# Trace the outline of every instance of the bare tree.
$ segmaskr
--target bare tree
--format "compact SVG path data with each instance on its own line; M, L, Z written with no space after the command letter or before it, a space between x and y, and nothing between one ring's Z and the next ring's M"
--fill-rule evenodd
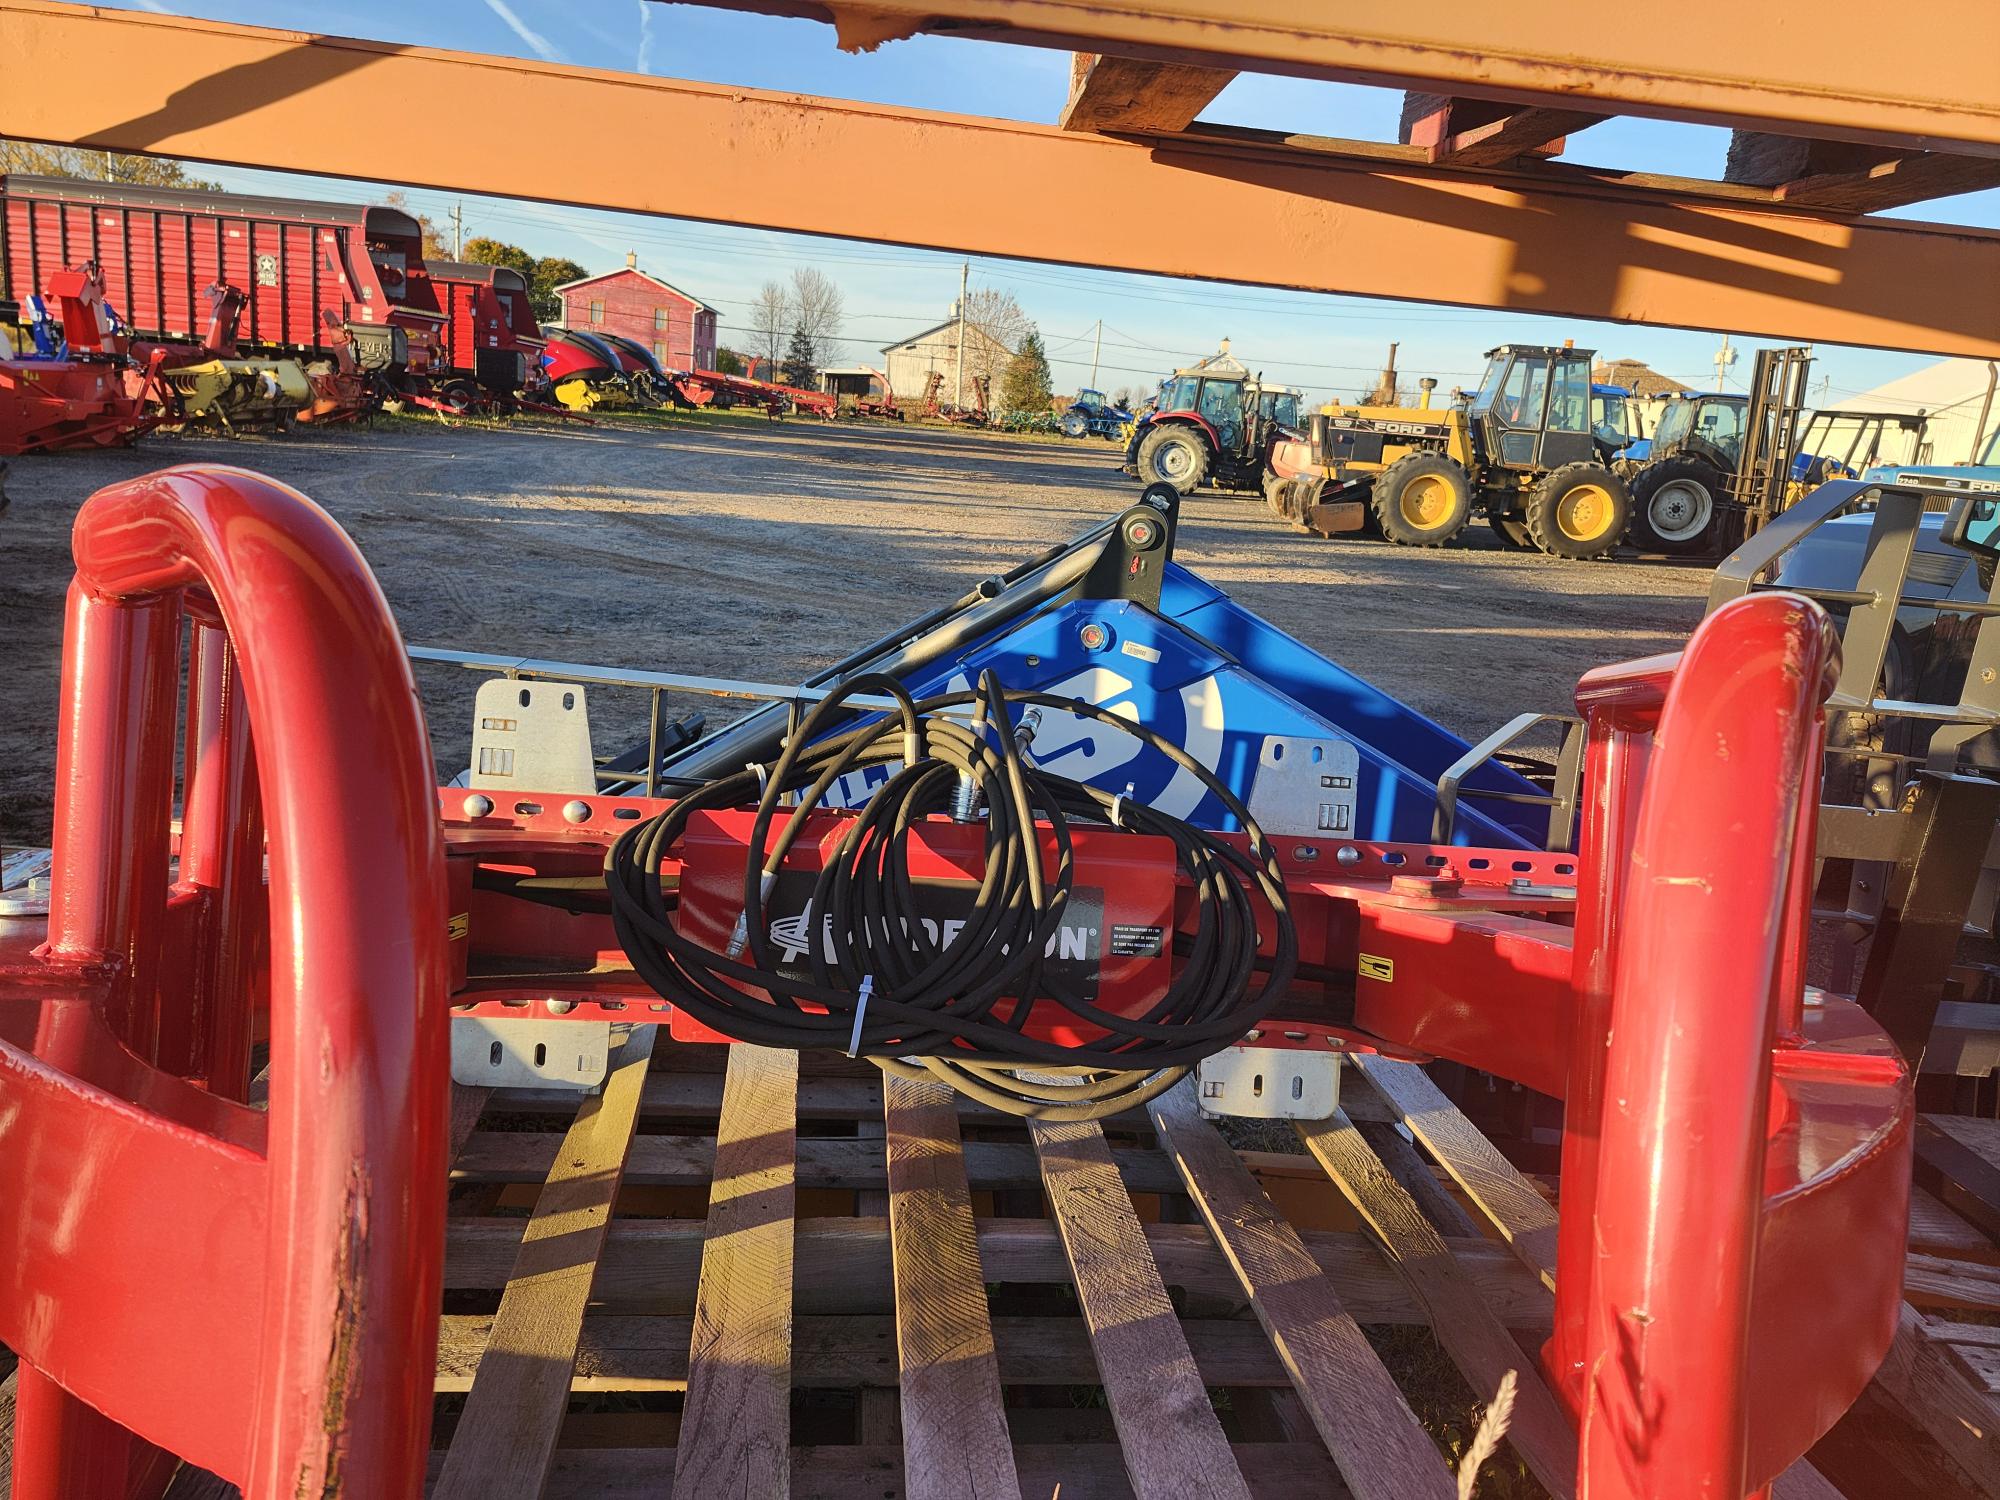
M838 337L844 313L844 297L832 279L814 266L795 268L789 290L793 328L803 331L823 361L830 353Z
M215 190L219 184L191 176L183 164L170 159L124 154L74 147L40 145L10 140L0 140L0 174L24 173L161 187Z
M981 376L995 382L1006 369L1032 325L1013 294L999 288L985 287L968 294L962 313L966 325L987 337L969 336L965 348L965 374L968 381Z
M794 323L794 311L790 295L782 284L774 280L765 282L751 305L751 324L748 341L749 351L759 362L759 378L773 378L773 372L784 354L788 337Z

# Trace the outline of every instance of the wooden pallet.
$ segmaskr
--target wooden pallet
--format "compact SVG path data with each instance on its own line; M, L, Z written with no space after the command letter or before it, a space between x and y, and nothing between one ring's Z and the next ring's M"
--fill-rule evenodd
M1156 1497L1449 1497L1456 1485L1363 1327L1425 1326L1481 1401L1513 1370L1521 1388L1502 1462L1525 1464L1555 1496L1569 1494L1575 1443L1533 1361L1552 1319L1554 1209L1413 1066L1366 1058L1348 1066L1335 1119L1299 1128L1300 1154L1239 1152L1178 1093L1102 1126L1025 1126L933 1086L890 1082L864 1063L763 1049L671 1046L642 1027L622 1039L601 1093L457 1090L431 1495L442 1497L816 1496L820 1500ZM1890 1359L1858 1409L1816 1452L1843 1488L1803 1461L1773 1486L1781 1500L2000 1494L2000 1326L2000 1251L1961 1184L1916 1193L1905 1320ZM2000 1171L2000 1125L1939 1118L1930 1125L1971 1154L1948 1160L1984 1187L1971 1161ZM189 1469L172 1500L228 1500L233 1490ZM11 1443L11 1380L0 1386L0 1475Z
M629 1040L601 1100L526 1091L462 1100L438 1375L440 1442L432 1494L454 1497L684 1495L911 1497L1307 1496L1450 1497L1456 1482L1360 1325L1438 1324L1451 1357L1481 1400L1513 1369L1521 1386L1509 1441L1555 1495L1569 1493L1575 1442L1532 1362L1550 1320L1551 1210L1452 1110L1466 1144L1444 1141L1501 1230L1482 1233L1390 1124L1407 1110L1395 1090L1429 1085L1378 1065L1349 1075L1347 1113L1304 1135L1314 1157L1239 1155L1182 1091L1105 1125L1024 1125L930 1085L890 1081L863 1065L759 1049L666 1047L650 1059Z

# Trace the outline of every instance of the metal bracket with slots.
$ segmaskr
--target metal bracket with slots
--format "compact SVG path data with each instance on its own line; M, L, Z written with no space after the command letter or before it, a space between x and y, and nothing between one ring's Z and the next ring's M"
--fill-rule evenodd
M1355 745L1344 740L1271 735L1264 738L1248 803L1251 814L1266 833L1273 836L1349 836L1354 829L1359 753Z
M612 1029L611 1022L501 1018L454 1016L451 1026L452 1080L459 1085L491 1087L568 1088L589 1092L602 1084L607 1076Z
M477 693L469 786L481 790L557 792L595 795L597 784L585 690L582 684L502 678L481 683Z
M1196 1068L1196 1091L1200 1109L1207 1116L1291 1120L1320 1120L1330 1117L1338 1106L1340 1057L1334 1053L1241 1046L1231 1047L1199 1062Z

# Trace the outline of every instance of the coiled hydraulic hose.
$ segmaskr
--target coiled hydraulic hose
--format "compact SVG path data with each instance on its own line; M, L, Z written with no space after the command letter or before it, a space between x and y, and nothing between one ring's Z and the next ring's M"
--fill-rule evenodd
M975 690L917 701L895 680L874 674L853 679L821 701L786 743L776 764L713 780L622 835L606 854L605 878L618 938L642 979L698 1022L741 1041L791 1048L831 1048L865 1056L889 1073L937 1080L1008 1114L1058 1120L1101 1118L1131 1108L1174 1085L1195 1062L1231 1044L1265 1017L1297 970L1297 940L1276 855L1244 805L1204 767L1160 735L1090 704L1038 693L1004 691L988 672ZM1178 969L1158 1002L1141 1017L1118 1016L1073 993L1043 963L1073 886L1072 820L1168 838L1196 895L1196 928L1175 942ZM1142 804L1031 767L1022 751L1043 708L1089 717L1141 740L1199 779L1248 832L1249 851ZM717 953L677 931L661 866L697 812L742 806L757 801L744 874L743 911L726 953ZM788 853L834 782L855 769L901 764L851 820L819 871L808 911L831 935L805 944L809 978L781 973L768 940L765 907ZM911 831L934 813L969 819L984 802L984 870L964 926L947 941L918 922L908 858ZM1103 1029L1108 1036L1073 1047L1028 1035L1029 1018L1046 1006ZM864 693L894 700L896 710L859 727L826 733ZM1274 951L1259 959L1258 907L1270 912ZM1046 876L1038 816L1056 848L1053 878Z

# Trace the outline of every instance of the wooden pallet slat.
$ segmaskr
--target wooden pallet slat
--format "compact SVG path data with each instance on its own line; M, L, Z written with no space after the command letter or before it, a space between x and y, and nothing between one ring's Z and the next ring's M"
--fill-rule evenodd
M896 1305L906 1500L1021 1500L1007 1421L953 1093L942 1085L893 1077L886 1079L885 1100L890 1231Z
M1240 1159L1196 1109L1190 1086L1184 1084L1153 1101L1151 1111L1159 1136L1185 1178L1193 1200L1234 1271L1349 1489L1360 1500L1409 1500L1428 1495L1447 1500L1456 1493L1453 1480L1386 1369L1294 1231L1271 1204Z
M1990 1494L2000 1494L2000 1404L1964 1374L1962 1364L1950 1345L1938 1341L1936 1327L1921 1313L1905 1303L1897 1332L1874 1382L1956 1462Z
M731 1048L723 1090L704 1247L691 1334L682 1440L674 1454L674 1490L684 1496L755 1496L781 1500L789 1494L794 1223L797 1168L796 1114L797 1052L740 1044Z
M1415 1136L1490 1221L1506 1243L1553 1291L1557 1256L1557 1211L1437 1087L1420 1066L1377 1056L1358 1055L1349 1059L1355 1071L1389 1104Z
M653 1047L654 1026L628 1029L616 1049L602 1094L585 1097L522 1237L516 1260L432 1500L536 1500L547 1478L564 1416L585 1310L636 1121L639 1096ZM464 1125L467 1134L478 1110L468 1098Z
M1506 1438L1546 1488L1559 1497L1574 1493L1577 1446L1565 1414L1526 1356L1462 1274L1442 1236L1345 1115L1337 1111L1328 1121L1299 1123L1300 1138L1374 1234L1385 1253L1427 1309L1438 1340L1476 1394L1489 1398L1510 1370L1518 1377L1514 1418Z
M1376 1056L1357 1056L1349 1059L1377 1095L1369 1103L1385 1102L1482 1211L1523 1264L1541 1278L1543 1306L1551 1311L1557 1256L1556 1211L1542 1195L1443 1094L1419 1066ZM1840 1493L1803 1457L1772 1481L1773 1500L1841 1500ZM1462 1273L1465 1259L1462 1245L1451 1246ZM1492 1308L1489 1296L1480 1299Z
M1068 1257L1101 1381L1118 1429L1127 1474L1137 1500L1177 1500L1193 1493L1225 1500L1252 1500L1234 1459L1103 1133L1095 1122L1030 1122L1030 1132L1041 1166L1043 1182Z

